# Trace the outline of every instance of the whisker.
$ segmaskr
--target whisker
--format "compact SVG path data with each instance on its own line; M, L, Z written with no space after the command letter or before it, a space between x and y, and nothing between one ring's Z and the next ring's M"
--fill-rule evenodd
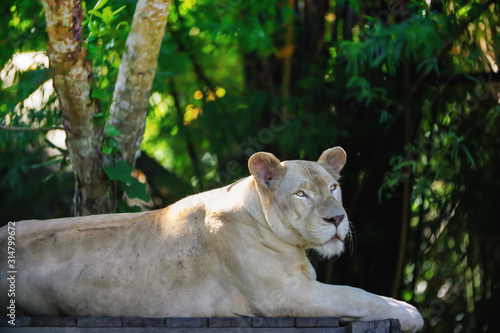
M349 230L346 239L347 244L348 242L349 250L349 256L352 257L354 249L354 247L355 229L354 225L350 220L349 223Z

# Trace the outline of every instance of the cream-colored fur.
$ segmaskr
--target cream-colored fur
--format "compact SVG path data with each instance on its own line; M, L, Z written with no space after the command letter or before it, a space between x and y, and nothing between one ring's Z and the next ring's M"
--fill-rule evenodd
M191 196L161 210L138 213L102 215L41 221L35 220L16 222L16 306L19 313L35 316L132 316L155 317L182 316L338 316L345 320L400 319L404 331L415 331L423 326L423 319L413 306L390 298L375 295L353 287L328 285L317 282L315 272L305 254L305 249L312 248L327 257L341 254L349 229L349 222L341 201L341 191L338 183L339 173L346 161L346 154L339 146L325 151L317 162L303 161L280 161L270 153L256 153L249 160L250 176L228 186ZM2 266L0 274L1 297L5 299L8 289L5 264L7 231L5 226L0 232L0 260Z

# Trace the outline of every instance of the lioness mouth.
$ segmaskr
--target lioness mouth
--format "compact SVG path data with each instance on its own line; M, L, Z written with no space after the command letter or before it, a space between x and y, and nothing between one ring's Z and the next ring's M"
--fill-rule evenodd
M342 241L345 239L340 238L340 236L336 234L336 235L333 236L327 243L338 241Z

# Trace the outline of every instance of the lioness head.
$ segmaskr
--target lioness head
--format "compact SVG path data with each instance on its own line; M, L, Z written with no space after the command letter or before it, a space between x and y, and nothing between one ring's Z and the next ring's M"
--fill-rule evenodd
M346 163L346 153L341 147L335 147L324 151L317 162L305 161L287 161L281 162L272 154L263 152L255 153L249 160L249 169L255 180L257 191L261 201L266 219L270 227L277 236L285 242L305 248L313 248L327 258L341 253L344 248L344 241L349 231L349 223L346 212L342 206L341 189L338 181L340 171Z

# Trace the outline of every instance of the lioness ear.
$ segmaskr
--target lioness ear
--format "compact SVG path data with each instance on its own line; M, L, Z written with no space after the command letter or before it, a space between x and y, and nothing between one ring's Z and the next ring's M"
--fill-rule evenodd
M280 162L272 153L259 152L252 155L248 161L248 165L250 173L254 176L257 182L262 186L269 188L275 185L278 180L280 179L284 172L284 167L280 163Z
M343 168L346 162L346 152L342 148L337 146L333 148L328 149L323 152L317 162L322 165L335 179L339 179L341 169Z

